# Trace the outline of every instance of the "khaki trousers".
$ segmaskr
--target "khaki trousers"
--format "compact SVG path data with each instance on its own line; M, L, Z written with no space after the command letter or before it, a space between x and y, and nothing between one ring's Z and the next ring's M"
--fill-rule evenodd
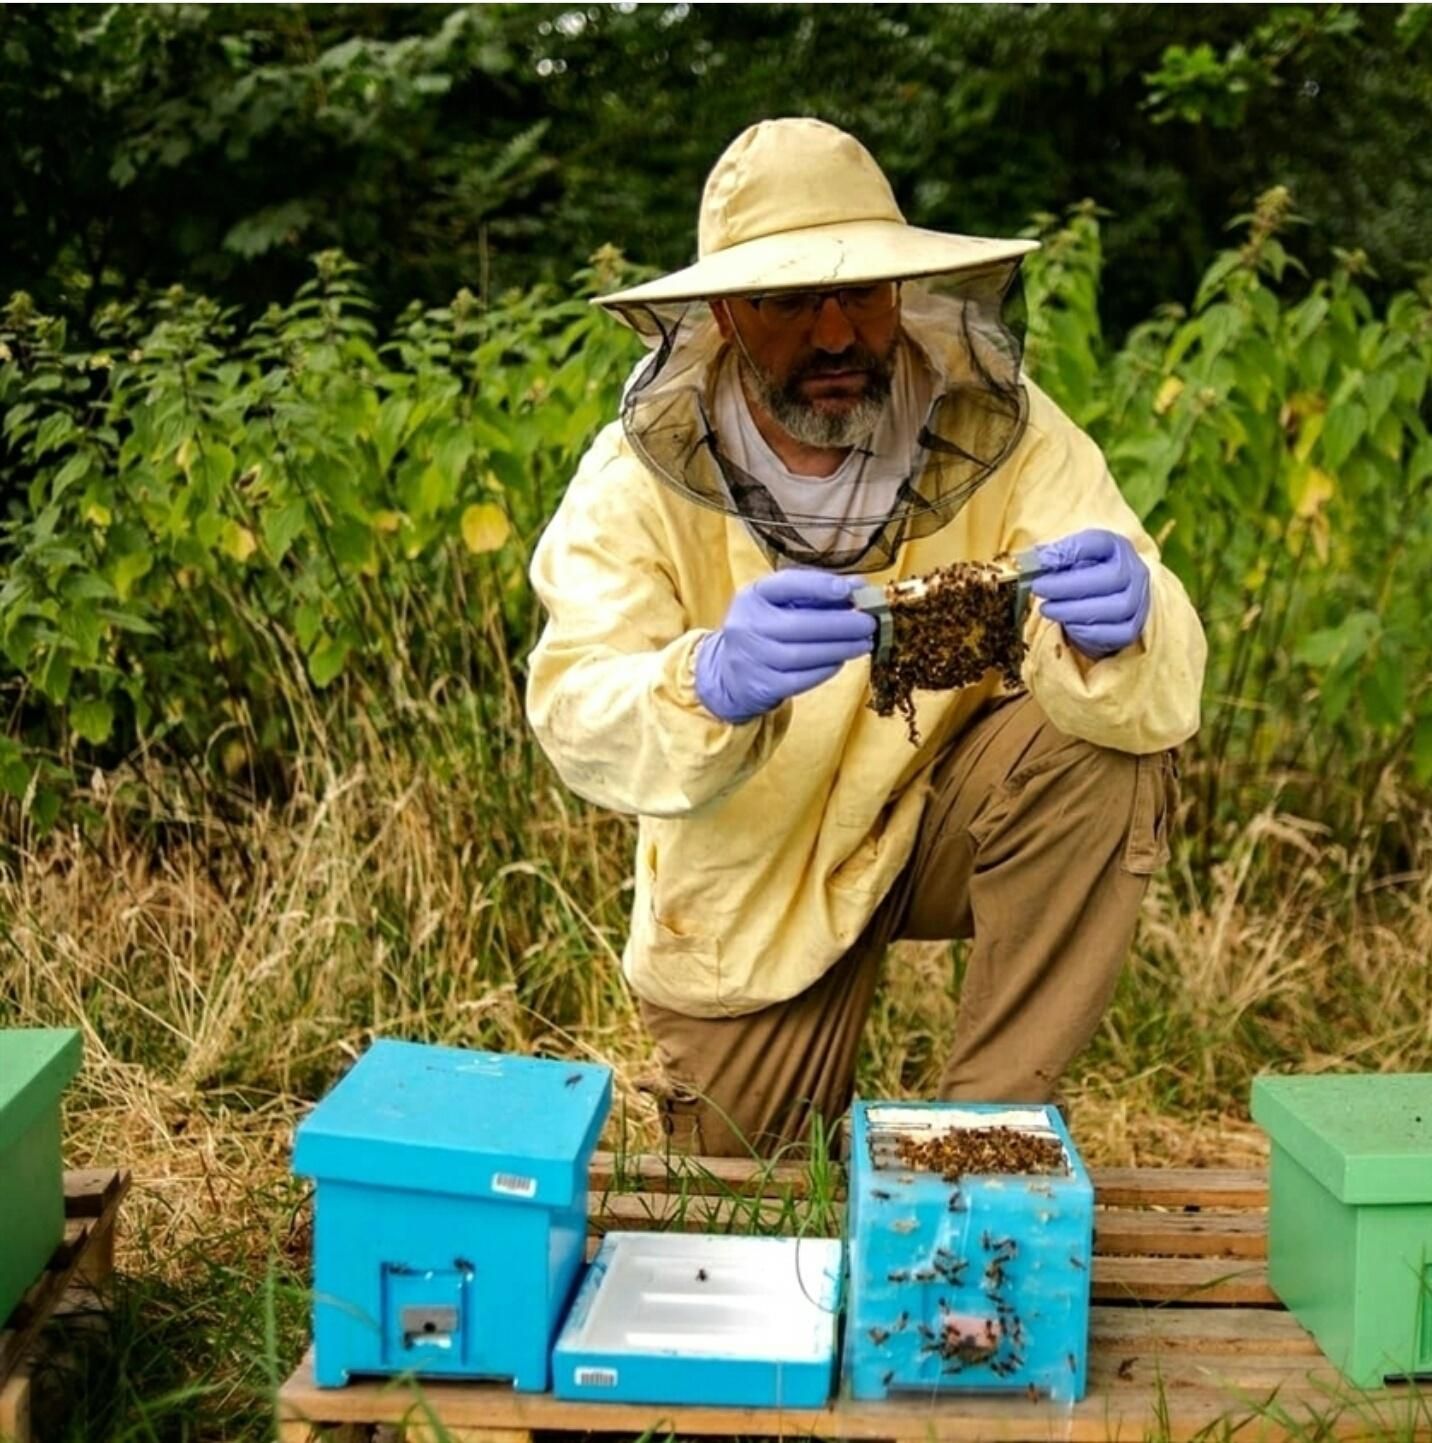
M1136 757L1067 737L1055 730L1027 695L998 704L955 741L933 768L930 795L911 860L855 945L818 982L792 999L737 1018L695 1018L642 1001L640 1011L656 1044L658 1068L651 1082L672 1148L702 1155L769 1155L808 1135L813 1113L833 1130L850 1105L861 1033L872 1004L884 951L891 940L972 938L951 1047L938 1088L941 1098L977 1101L1047 1101L1068 1064L1093 1036L1112 994L1130 945L1148 877L1167 857L1167 827L1177 801L1173 753Z

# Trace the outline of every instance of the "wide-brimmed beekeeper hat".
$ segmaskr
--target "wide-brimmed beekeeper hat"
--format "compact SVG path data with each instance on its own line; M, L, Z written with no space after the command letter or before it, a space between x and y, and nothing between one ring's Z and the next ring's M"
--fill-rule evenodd
M646 341L649 351L622 388L621 421L630 446L652 474L694 503L742 520L771 561L855 573L872 573L892 564L902 544L945 526L1009 456L1024 432L1029 403L1022 381L1018 272L1034 241L944 234L908 225L876 160L855 138L817 119L783 119L759 123L742 133L719 158L703 190L697 264L597 300ZM776 496L761 468L739 463L715 419L721 397L730 393L738 352L724 341L710 306L720 298L862 286L883 280L900 280L899 329L890 357L895 385L905 377L924 412L911 417L889 406L849 453L855 508L843 517L827 516L821 487L807 497Z
M813 117L763 121L743 131L720 156L706 181L699 212L697 262L658 279L597 299L598 304L615 309L786 290L802 290L943 275L1007 263L1037 248L1036 241L969 236L919 228L906 222L889 183L873 156L855 137Z

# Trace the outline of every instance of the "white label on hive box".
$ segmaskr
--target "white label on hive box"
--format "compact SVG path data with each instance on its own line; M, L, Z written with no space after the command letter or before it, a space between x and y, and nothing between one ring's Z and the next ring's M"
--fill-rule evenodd
M492 1190L496 1193L525 1198L535 1197L537 1190L537 1180L533 1177L515 1174L498 1172L493 1174L491 1185Z
M595 1367L578 1367L574 1370L576 1386L615 1387L618 1381L618 1373L615 1369Z

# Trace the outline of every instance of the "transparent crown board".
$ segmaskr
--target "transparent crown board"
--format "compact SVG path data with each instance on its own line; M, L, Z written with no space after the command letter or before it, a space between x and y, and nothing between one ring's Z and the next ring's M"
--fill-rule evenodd
M836 1358L836 1332L843 1250L839 1239L642 1233L608 1233L583 1282L553 1353L553 1388L558 1397L615 1401L753 1406L818 1407L829 1401Z

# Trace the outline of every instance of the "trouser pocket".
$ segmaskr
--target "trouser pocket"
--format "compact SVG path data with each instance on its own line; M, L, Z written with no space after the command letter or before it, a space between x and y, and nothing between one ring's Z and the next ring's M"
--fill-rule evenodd
M1124 849L1122 864L1125 871L1137 875L1150 875L1164 865L1170 857L1169 835L1177 810L1179 794L1176 755L1172 750L1137 757L1134 790L1129 830Z

